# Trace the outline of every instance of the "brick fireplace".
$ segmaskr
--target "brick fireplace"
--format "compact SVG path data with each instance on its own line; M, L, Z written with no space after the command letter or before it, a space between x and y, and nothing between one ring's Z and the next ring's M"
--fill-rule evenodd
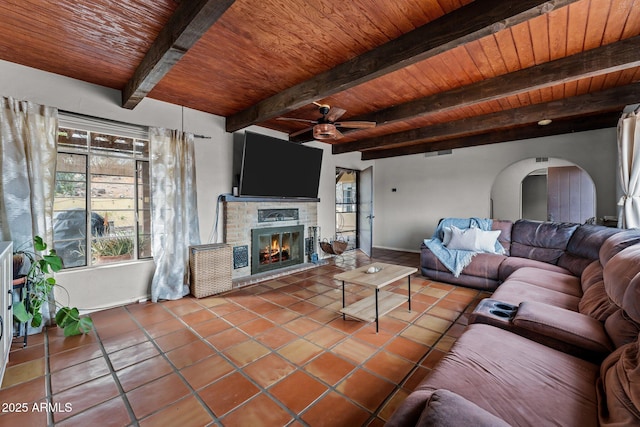
M285 268L295 264L309 262L309 254L306 246L309 242L310 232L309 227L317 227L317 201L300 201L296 199L272 199L237 197L229 196L223 200L224 242L233 247L234 267L232 271L232 278L237 279L249 276L264 271L276 271L281 268ZM252 235L261 233L267 237L263 238L263 242L257 245L252 242ZM269 246L269 262L265 262L267 254L266 246ZM290 246L294 242L296 247L283 250L283 246ZM299 233L295 240L293 232ZM263 267L256 270L256 264ZM279 236L274 239L270 236Z

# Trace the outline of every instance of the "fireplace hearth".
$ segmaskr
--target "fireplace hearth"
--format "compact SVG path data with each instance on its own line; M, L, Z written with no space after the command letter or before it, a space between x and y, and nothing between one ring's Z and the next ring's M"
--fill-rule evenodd
M259 273L298 264L304 262L304 226L300 225L294 226L257 228L251 230L252 240L252 253L251 274Z

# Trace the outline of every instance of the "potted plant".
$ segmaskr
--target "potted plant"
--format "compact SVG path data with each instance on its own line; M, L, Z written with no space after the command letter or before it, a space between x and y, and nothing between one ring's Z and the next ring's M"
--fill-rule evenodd
M16 320L20 322L29 322L32 327L37 328L41 326L43 320L41 311L44 303L49 300L49 295L57 284L53 274L63 267L62 259L56 253L54 249L49 249L47 254L47 245L40 236L35 236L34 241L34 248L35 252L21 251L16 252L28 258L30 262L30 267L27 274L26 279L29 284L29 289L24 300L17 302L13 305L13 313ZM64 330L64 336L70 336L88 333L93 327L92 319L88 316L80 317L79 310L74 307L61 306L57 312L55 318L56 324Z
M92 243L92 251L96 258L96 264L100 264L125 260L131 259L134 248L134 243L133 236L122 234L120 235L95 238Z

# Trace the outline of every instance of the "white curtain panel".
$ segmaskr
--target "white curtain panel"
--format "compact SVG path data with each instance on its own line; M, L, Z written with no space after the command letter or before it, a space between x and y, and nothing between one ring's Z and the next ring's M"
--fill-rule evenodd
M622 191L623 194L619 202L619 214L618 227L623 228L640 228L640 113L636 112L630 112L622 115L617 127L618 135L619 172L619 178Z
M189 293L188 280L189 246L200 244L196 196L196 183L194 149L194 135L164 128L149 128L150 140L151 202L152 217L153 253L156 268L151 287L152 301L180 299Z
M33 250L33 236L40 235L49 245L53 242L53 205L57 152L58 113L56 108L43 106L26 101L21 101L8 97L0 97L0 104L0 241L13 241L15 249Z

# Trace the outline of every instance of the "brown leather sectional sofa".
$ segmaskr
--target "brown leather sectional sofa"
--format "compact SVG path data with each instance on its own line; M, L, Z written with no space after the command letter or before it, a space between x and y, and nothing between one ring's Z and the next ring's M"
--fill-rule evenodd
M494 221L495 228L502 227L501 239L508 255L478 254L458 278L451 281L422 248L422 273L436 280L465 284L460 279L468 279L472 287L487 289L497 288L490 298L481 302L469 318L470 324L445 357L399 407L387 422L387 426L501 426L600 426L640 426L640 230L623 230L590 225L543 223L522 220L511 224L504 221Z

